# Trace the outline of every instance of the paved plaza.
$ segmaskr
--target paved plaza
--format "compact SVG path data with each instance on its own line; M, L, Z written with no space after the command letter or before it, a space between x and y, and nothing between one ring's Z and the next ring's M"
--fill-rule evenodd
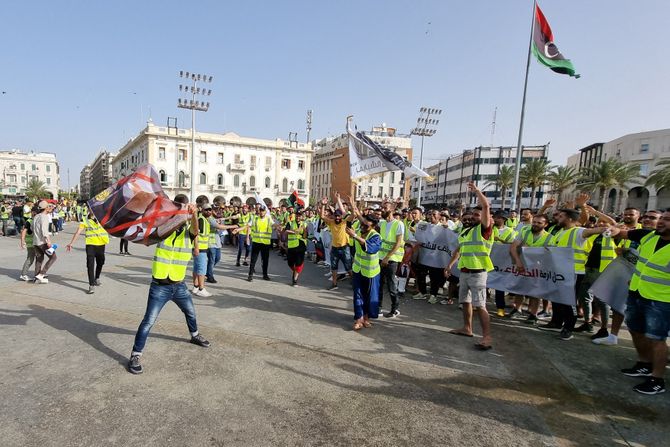
M135 377L125 370L136 329L144 312L151 273L152 248L131 244L131 258L117 255L118 239L109 244L100 287L89 296L82 239L71 253L64 252L75 225L71 223L56 238L59 259L49 273L48 286L17 281L26 252L18 250L18 238L0 238L0 352L0 437L2 446L101 446L108 445L193 446L570 446L662 446L670 440L670 395L642 396L630 390L639 381L621 375L618 369L632 365L636 355L629 338L616 347L595 346L580 334L567 343L515 320L493 319L494 349L483 353L472 348L476 339L449 335L448 331L461 325L459 308L404 300L397 320L376 322L373 328L352 332L351 290L348 280L335 292L326 292L325 269L308 263L300 287L291 287L288 267L277 254L271 254L270 281L246 282L246 269L234 267L233 248L226 247L217 270L218 284L208 286L212 298L194 298L201 333L213 343L208 350L190 344L183 316L174 304L167 304L151 334L143 355L144 374Z

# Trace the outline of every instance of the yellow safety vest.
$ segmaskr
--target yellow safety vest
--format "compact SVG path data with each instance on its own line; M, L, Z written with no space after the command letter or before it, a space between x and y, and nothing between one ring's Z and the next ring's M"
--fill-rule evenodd
M154 253L152 268L152 276L157 279L164 279L168 278L172 281L177 282L184 280L187 266L191 258L192 248L189 233L188 225L185 225L180 232L175 231L164 240L159 242Z
M26 219L25 224L25 228L27 229L25 237L25 242L27 247L32 247L33 245L33 239L32 222L32 218L30 217ZM30 229L27 228L30 227Z
M620 241L619 242L618 247L626 249L629 249L632 241L625 239ZM638 223L635 227L635 229L642 229L642 225Z
M354 273L358 273L367 278L373 278L380 274L381 269L380 269L378 253L370 254L363 250L361 244L355 239L355 255L352 269ZM370 230L365 239L368 240L373 236L378 234L374 230Z
M90 219L86 216L84 216L80 227L83 225L85 229L86 245L92 245L97 246L106 245L109 241L109 237L107 231L102 227L98 221L94 219Z
M272 227L272 221L270 217L266 216L265 218L255 217L251 229L251 233L253 242L265 245L271 245Z
M358 232L360 227L360 222L357 218L352 224L352 226L351 228L356 232ZM354 245L354 239L350 237L348 241L348 245L353 247Z
M630 291L638 291L641 296L647 299L664 302L670 302L670 245L665 246L659 250L655 250L660 236L653 232L642 238L638 249L640 253L630 285Z
M551 246L573 248L574 253L573 258L574 266L576 274L585 274L585 266L590 249L590 245L588 239L582 248L577 243L577 233L580 227L574 227L566 230L562 228L552 239L549 244Z
M466 268L470 270L479 270L490 271L494 268L490 258L490 254L493 244L491 240L484 239L482 232L481 224L478 224L477 226L463 230L459 235L459 249L460 255L458 265L458 269Z
M378 258L383 259L392 250L396 243L397 231L401 221L395 220L391 221L389 226L389 221L383 220L380 223L380 235L382 240L381 247L378 253ZM402 261L404 254L404 242L388 260L398 262Z
M3 219L8 219L9 217L9 213L8 209L4 206L3 206L1 207L0 208L0 218Z
M209 246L210 235L211 233L210 224L207 218L201 215L198 218L199 222L202 222L202 229L199 233L198 238L198 250L207 250Z
M511 228L515 228L519 223L519 219L517 218L511 219L513 218L509 218L505 221L505 225Z
M603 236L601 242L601 251L600 256L599 272L603 272L608 265L616 258L616 251L617 245L611 237L607 237ZM591 247L593 247L595 240L601 235L594 235L588 238Z
M24 219L30 219L32 215L30 209L28 209L28 212L24 211L23 214ZM25 210L25 208L23 209Z
M297 231L298 234L287 234L287 246L289 249L298 247L301 240L306 246L306 239L302 236L304 233L305 227L304 223L299 224L294 220L289 222L289 228L294 231Z
M241 229L238 234L246 235L249 234L249 229L247 225L251 219L252 215L249 213L245 214L240 214L239 223Z
M552 235L548 232L544 230L539 234L537 239L534 238L531 227L526 227L521 230L520 235L521 239L525 246L532 247L541 247L547 245L551 239Z
M505 226L502 230L495 226L493 228L494 243L501 244L507 243L511 243L516 235L515 230L509 227ZM496 241L496 237L502 240L502 242Z

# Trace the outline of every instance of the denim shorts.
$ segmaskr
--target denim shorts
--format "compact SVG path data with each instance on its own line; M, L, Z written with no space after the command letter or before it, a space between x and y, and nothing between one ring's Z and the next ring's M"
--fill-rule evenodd
M207 250L201 250L197 256L193 255L193 268L194 274L201 275L205 275L207 268Z
M352 260L349 248L349 246L345 246L343 247L332 247L330 255L331 270L338 270L339 262L341 260L344 266L346 271L352 271Z
M670 334L670 303L646 299L630 291L627 301L625 313L625 321L629 331L644 334L646 338L653 340L664 341Z

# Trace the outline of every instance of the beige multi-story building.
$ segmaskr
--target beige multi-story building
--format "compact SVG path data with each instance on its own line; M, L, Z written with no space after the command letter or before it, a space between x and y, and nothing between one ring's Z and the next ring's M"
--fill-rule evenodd
M80 172L79 193L79 198L82 200L87 200L91 198L91 192L90 175L91 167L88 163Z
M392 171L379 174L353 182L350 175L348 136L345 132L341 136L325 138L315 142L311 181L313 196L317 200L322 197L333 198L335 191L343 195L355 194L355 199L369 205L379 204L385 199L393 199L402 198L405 202L408 198L408 184L402 171ZM364 133L370 138L393 151L406 159L412 159L412 144L410 136L398 134L395 129L382 125Z
M412 179L412 185L411 198L416 199L420 193L422 206L430 207L467 205L472 207L476 202L476 196L468 192L467 186L468 182L473 181L489 200L493 209L502 207L502 192L497 189L494 182L502 166L514 166L516 162L516 154L517 148L513 146L504 146L500 147L476 147L448 157L440 162L425 169L427 173L433 177L433 181L424 181L419 193L418 179ZM540 146L524 146L522 154L522 165L531 159L546 159L548 155L548 145ZM541 205L547 184L536 191L535 198L531 205L530 188L522 191L520 203L522 207L537 208ZM511 208L512 190L506 191L505 208Z
M60 188L60 184L59 165L55 154L46 152L23 152L16 149L5 151L0 151L0 172L2 176L0 179L0 191L5 197L12 198L21 198L25 196L26 187L31 180L38 180L42 182L52 198L57 199Z
M90 165L89 177L90 195L92 197L104 190L112 184L112 165L115 155L103 149L99 152L94 160Z
M627 164L634 164L639 166L639 177L626 188L614 187L609 189L606 193L607 199L606 212L622 212L626 206L636 207L642 210L649 209L661 209L670 207L670 190L664 189L657 191L653 185L645 186L646 179L656 168L659 161L670 158L670 128L651 131L629 134L605 143L595 143L580 149L578 153L569 157L567 165L579 170L593 166L610 159L617 159ZM599 205L601 200L598 194L593 194L592 200L594 204Z
M172 198L179 194L189 195L192 183L199 201L230 203L255 203L255 193L266 202L276 206L295 190L306 203L309 199L310 191L308 183L312 160L312 143L301 143L279 139L271 140L243 137L231 132L222 134L195 132L196 172L195 183L191 177L191 129L178 129L158 126L150 122L142 131L119 150L112 163L112 177L115 181L131 173L138 167L148 163L152 164L158 172L163 189Z

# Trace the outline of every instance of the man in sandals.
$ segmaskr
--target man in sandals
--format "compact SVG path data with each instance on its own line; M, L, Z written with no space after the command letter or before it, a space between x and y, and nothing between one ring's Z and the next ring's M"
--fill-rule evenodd
M472 337L473 309L479 317L483 334L482 340L474 346L481 350L487 350L492 348L492 341L490 331L490 319L486 306L487 288L486 284L488 271L494 270L490 257L493 241L492 219L490 213L490 206L486 198L473 182L468 182L468 188L477 195L479 205L474 210L466 228L465 224L459 236L459 246L445 270L445 274L448 278L454 265L458 262L457 268L460 272L460 279L459 302L462 306L464 325L461 329L452 330L451 334Z

